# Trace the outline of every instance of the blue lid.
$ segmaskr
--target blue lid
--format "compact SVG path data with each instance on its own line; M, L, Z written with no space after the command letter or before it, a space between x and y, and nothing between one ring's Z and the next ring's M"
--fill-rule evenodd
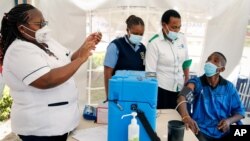
M157 97L158 84L155 73L149 72L141 71L121 70L123 71L118 70L115 74L109 81L109 100L128 101L141 102L145 102L150 104L151 105L156 105Z

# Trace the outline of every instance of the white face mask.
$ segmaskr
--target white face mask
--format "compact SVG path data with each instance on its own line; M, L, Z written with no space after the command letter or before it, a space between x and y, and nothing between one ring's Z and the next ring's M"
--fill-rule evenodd
M33 30L23 25L19 25L22 26L31 31L35 33L35 38L30 35L26 33L23 34L25 34L31 38L35 39L38 43L44 43L49 40L49 33L51 30L46 26L45 26L41 28L36 31Z
M141 39L142 41L142 36L133 34L130 34L129 40L134 44L136 45L140 44Z
M173 41L177 39L178 37L178 32L174 32L169 30L168 26L167 25L168 32L167 37L171 39Z

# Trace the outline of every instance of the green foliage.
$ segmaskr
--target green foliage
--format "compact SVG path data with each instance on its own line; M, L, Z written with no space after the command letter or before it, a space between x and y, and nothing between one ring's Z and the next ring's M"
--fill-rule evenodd
M93 63L92 61L92 69L95 69L100 66L103 66L104 56L105 58L105 53L95 53L94 55L93 53L92 59Z
M9 89L6 85L3 92L3 95L1 99L0 100L0 121L2 121L6 120L10 118L11 106L13 101L9 93Z

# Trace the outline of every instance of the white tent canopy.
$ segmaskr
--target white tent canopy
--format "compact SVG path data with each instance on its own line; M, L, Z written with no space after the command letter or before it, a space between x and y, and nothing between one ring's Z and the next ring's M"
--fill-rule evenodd
M242 54L243 43L246 32L246 26L247 26L250 13L250 0L208 0L192 0L188 1L184 0L168 1L159 0L155 1L149 0L94 0L90 1L86 0L72 0L67 1L55 0L51 1L45 0L41 0L43 1L37 2L37 6L42 9L43 13L47 16L48 15L49 21L56 21L50 24L58 28L58 31L56 28L55 31L63 34L56 34L59 39L63 37L63 41L72 44L72 40L76 41L74 37L83 37L84 35L85 20L84 14L88 13L90 10L95 11L102 9L106 9L124 7L151 7L161 9L164 11L170 8L174 8L178 10L183 14L188 15L190 19L194 18L203 20L207 20L207 25L205 39L202 62L203 63L209 54L214 51L220 51L224 53L228 59L228 69L224 74L227 78L232 72L237 64L238 64ZM67 35L67 31L66 27L69 27L70 32ZM79 31L79 29L83 31L81 34ZM67 14L67 22L65 18ZM119 22L124 22L125 18L124 20ZM72 26L75 28L70 28ZM202 68L200 71L202 72ZM64 6L66 7L59 7Z
M108 27L108 30L100 29L104 31L104 39L107 43L105 45L116 36L118 35L118 30L125 31L124 23L128 14L138 14L142 17L146 24L145 44L152 34L161 28L160 23L160 18L164 11L170 8L174 8L180 12L183 18L183 23L186 23L184 32L190 35L190 39L196 38L193 32L199 33L199 31L193 30L189 31L188 23L201 23L204 32L200 37L203 43L196 48L191 45L189 46L192 51L201 50L197 52L199 62L196 62L195 66L198 74L203 74L203 65L208 55L215 51L222 52L227 57L228 61L225 72L223 74L224 77L234 80L238 73L237 68L241 58L244 45L244 41L247 27L250 16L250 0L174 0L95 0L31 0L31 3L41 10L45 17L49 22L49 26L53 31L53 37L65 46L73 50L77 49L83 42L85 36L98 28ZM91 73L88 73L87 68L89 68L87 63L77 72L76 76L78 83L78 87L81 93L86 93L87 91L86 86L90 84L89 80ZM0 0L0 15L7 11L15 4L8 0ZM82 95L81 99L86 100L87 99L86 95ZM105 23L103 25L95 24L96 22ZM101 27L94 27L97 25Z

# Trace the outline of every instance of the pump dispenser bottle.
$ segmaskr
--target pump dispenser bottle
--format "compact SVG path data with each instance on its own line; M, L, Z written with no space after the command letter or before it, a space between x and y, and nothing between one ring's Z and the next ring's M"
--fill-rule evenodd
M135 117L137 116L137 113L136 112L132 112L131 114L124 115L120 118L122 119L127 116L133 116L133 119L132 117L131 122L128 127L128 141L139 141L139 124L138 126L137 121Z

